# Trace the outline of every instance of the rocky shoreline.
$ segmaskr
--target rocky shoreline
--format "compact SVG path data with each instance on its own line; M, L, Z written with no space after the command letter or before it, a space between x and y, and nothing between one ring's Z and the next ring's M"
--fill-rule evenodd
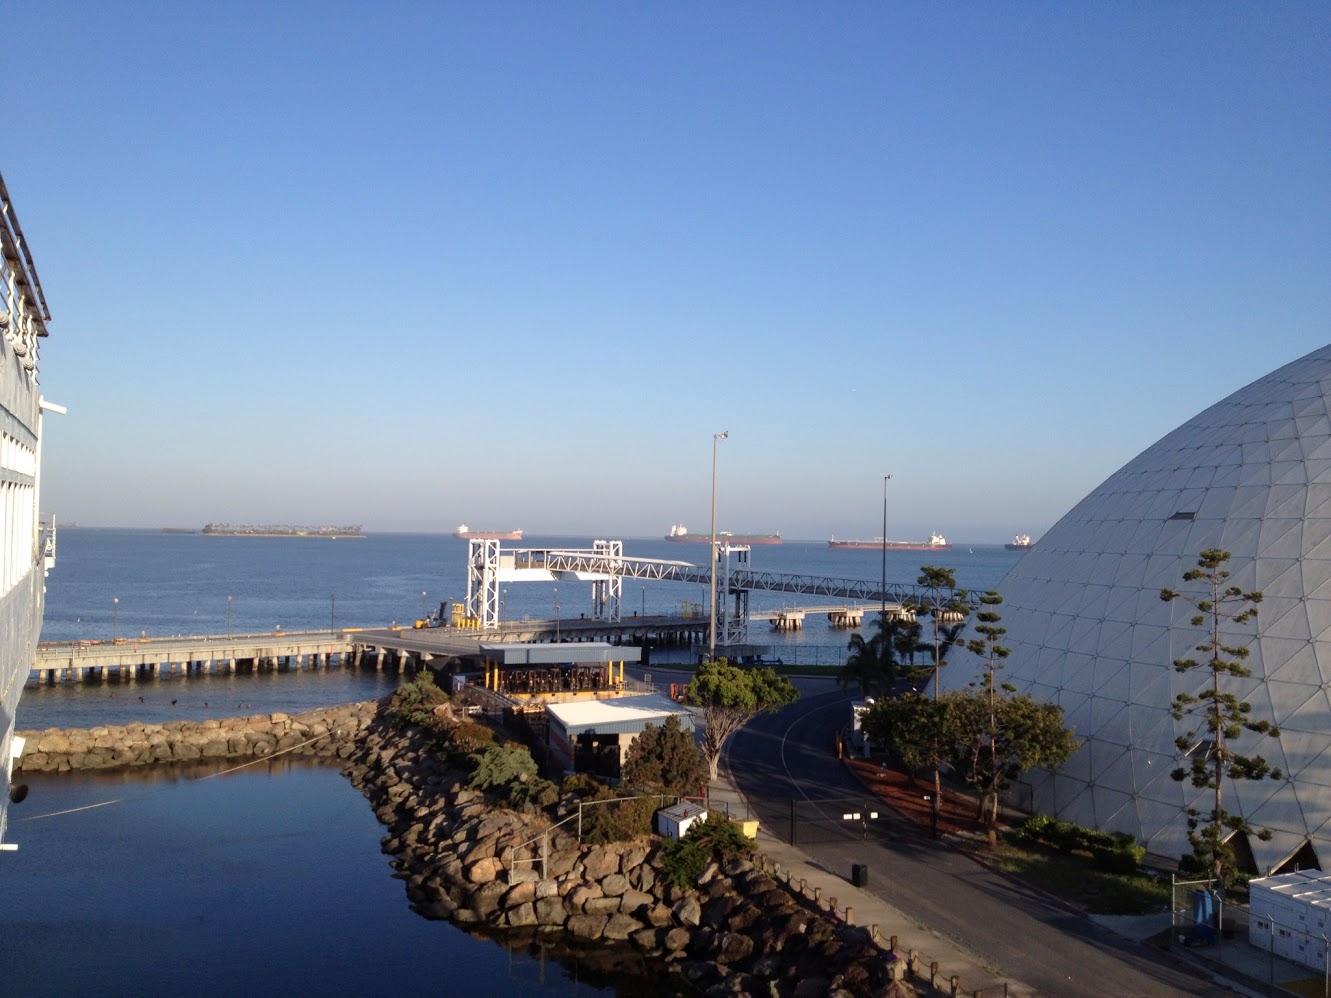
M14 773L59 772L178 763L267 757L282 751L311 757L349 759L359 739L377 715L378 703L366 702L308 711L294 716L281 713L263 714L235 718L100 726L89 729L54 729L15 732L26 741L22 755L14 762Z
M21 733L29 740L15 770L45 772L271 756L284 751L341 762L343 775L365 795L386 830L382 843L415 911L428 918L446 919L477 934L559 938L595 946L605 956L648 960L669 969L662 987L685 993L790 996L916 994L900 977L904 965L880 945L867 928L849 925L801 893L761 859L711 863L687 890L665 882L663 843L654 838L591 847L541 812L529 814L498 807L467 785L467 773L445 763L419 728L395 726L384 705L371 702L289 715L274 714L224 720Z

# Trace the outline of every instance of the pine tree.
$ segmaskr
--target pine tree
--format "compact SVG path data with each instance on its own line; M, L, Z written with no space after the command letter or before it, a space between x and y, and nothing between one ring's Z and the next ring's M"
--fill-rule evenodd
M1208 635L1195 648L1205 659L1183 658L1174 660L1174 669L1181 674L1197 669L1210 670L1210 683L1196 694L1181 693L1173 698L1171 713L1176 722L1197 714L1201 724L1175 740L1180 751L1190 756L1191 766L1177 768L1171 774L1176 781L1189 780L1194 788L1214 790L1214 804L1209 816L1190 806L1186 811L1193 857L1223 886L1232 875L1235 859L1230 837L1238 831L1266 840L1272 836L1268 829L1254 830L1243 817L1224 810L1222 799L1223 780L1283 779L1280 769L1272 769L1262 756L1246 756L1235 751L1232 744L1246 731L1279 738L1279 729L1269 721L1250 721L1251 705L1222 688L1222 680L1248 678L1252 672L1242 664L1248 655L1248 647L1224 644L1220 631L1253 620L1264 595L1259 591L1243 592L1239 586L1226 585L1231 573L1223 567L1232 554L1216 547L1201 551L1196 567L1183 574L1185 583L1201 582L1201 594L1188 595L1166 588L1159 595L1164 602L1182 599L1198 611L1189 620L1193 627L1208 626Z
M938 701L941 690L941 671L948 653L959 641L965 618L969 611L965 590L956 589L955 573L952 569L927 565L921 567L921 575L916 579L923 592L907 603L910 609L931 614L933 622L933 699ZM934 765L934 791L932 799L931 830L936 837L941 806L941 759L936 757ZM920 646L928 652L930 645Z
M1002 661L1010 654L1010 650L999 643L1007 629L1000 626L1001 616L993 608L1002 603L1002 596L991 589L979 596L983 609L976 613L977 624L974 629L981 637L969 639L966 646L968 650L985 660L988 707L988 756L993 778L990 783L992 792L987 796L981 794L980 807L986 824L991 845L996 844L999 774L1003 767L997 747L999 728L996 671L1002 668Z

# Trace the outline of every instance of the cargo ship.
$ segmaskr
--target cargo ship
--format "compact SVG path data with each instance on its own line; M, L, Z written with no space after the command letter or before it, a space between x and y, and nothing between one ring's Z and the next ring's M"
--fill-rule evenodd
M38 512L43 412L64 412L63 407L48 402L40 396L37 359L39 339L46 337L50 315L27 242L21 230L4 181L0 177L0 416L3 420L5 444L0 450L0 469L5 485L5 516L0 527L0 549L6 553L6 568L0 583L0 778L0 851L14 851L18 846L5 840L10 805L21 803L28 793L25 785L12 785L13 762L23 753L23 740L14 735L16 710L32 666L44 613L45 578L55 561L55 520Z
M929 541L899 541L876 538L872 540L843 540L829 539L828 544L829 548L846 549L896 550L911 551L942 551L951 550L952 546L943 536L937 533L931 533Z
M742 544L782 544L782 538L779 532L768 534L739 534L727 531L717 531L716 538L718 542ZM710 542L711 538L710 532L702 534L691 534L684 524L673 524L664 539L673 542Z
M1034 545L1029 535L1023 534L1014 535L1013 541L1005 544L1005 549L1009 551L1025 551L1031 549Z
M360 524L340 526L323 525L315 526L300 526L281 524L257 525L235 525L223 523L208 523L200 530L202 534L213 536L248 537L310 537L333 538L365 538Z
M459 525L454 532L455 536L461 539L496 540L507 540L516 541L523 539L523 530L519 529L503 531L485 530L473 530L464 523Z

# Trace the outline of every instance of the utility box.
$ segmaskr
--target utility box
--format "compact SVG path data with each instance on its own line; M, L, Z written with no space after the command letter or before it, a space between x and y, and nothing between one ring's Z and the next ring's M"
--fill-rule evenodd
M682 839L694 821L705 821L708 815L707 809L698 804L686 801L658 810L657 815L658 833L668 839Z
M863 864L853 864L851 880L852 885L858 888L863 888L868 886L868 881L869 873L867 865Z

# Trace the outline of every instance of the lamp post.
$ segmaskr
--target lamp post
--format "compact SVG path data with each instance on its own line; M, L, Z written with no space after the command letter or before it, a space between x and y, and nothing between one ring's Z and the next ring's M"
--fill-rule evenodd
M719 441L728 438L728 430L713 434L711 505L711 520L709 582L709 660L715 660L716 596L716 565L717 559L716 536L716 484L717 450Z
M426 602L427 592L422 590L421 595L421 618L425 620L426 614Z
M507 589L501 589L500 614L501 619L504 617L506 609L506 599Z
M640 616L645 617L645 586L642 586L641 589L642 596Z
M120 601L118 597L113 597L113 643L117 642L118 634L118 605Z
M330 593L330 632L335 632L335 604L336 598L335 593Z
M554 586L554 609L556 628L556 641L560 641L560 607L558 601L558 588Z
M232 595L228 594L226 598L227 602L227 630L228 638L232 637Z
M887 640L886 626L887 616L886 571L887 529L887 498L888 482L891 478L892 474L886 474L883 480L883 515L881 544L882 550L881 557L882 561L881 574L882 623L884 640Z

